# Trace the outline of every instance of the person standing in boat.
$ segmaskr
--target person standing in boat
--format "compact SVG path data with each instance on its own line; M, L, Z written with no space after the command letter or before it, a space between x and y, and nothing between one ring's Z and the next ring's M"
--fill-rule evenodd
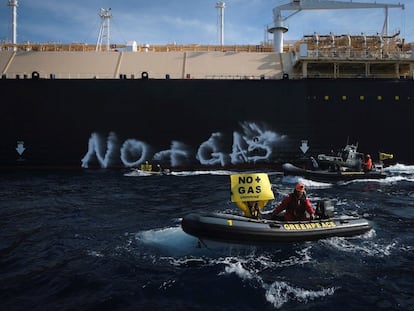
M363 169L364 172L368 172L371 171L373 166L372 161L370 154L366 154L365 157L365 162L362 163Z
M306 215L306 211L310 214L310 219L314 219L315 211L310 201L306 196L305 187L303 183L297 183L293 192L283 199L281 203L277 206L271 214L271 219L276 218L277 214L285 210L284 219L288 221L297 220L308 220Z
M311 168L311 170L317 170L319 169L319 165L315 158L312 155L310 158Z

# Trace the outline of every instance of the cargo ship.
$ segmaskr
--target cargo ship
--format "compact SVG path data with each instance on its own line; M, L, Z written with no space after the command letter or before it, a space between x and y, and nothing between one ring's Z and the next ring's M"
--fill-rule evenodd
M293 162L340 147L348 140L359 144L359 150L374 155L378 152L393 152L395 161L411 164L414 158L414 148L402 138L413 132L414 98L414 60L412 44L401 39L398 32L393 34L305 34L301 40L288 44L283 41L284 26L282 13L290 10L296 12L308 9L371 8L396 8L402 5L332 1L291 1L273 9L274 26L268 29L274 35L273 43L248 46L176 45L152 46L135 44L97 46L77 43L65 44L4 43L0 45L1 93L6 97L1 104L0 127L0 168L77 168L81 169L138 167L146 161L173 169L262 168L279 169L284 162Z

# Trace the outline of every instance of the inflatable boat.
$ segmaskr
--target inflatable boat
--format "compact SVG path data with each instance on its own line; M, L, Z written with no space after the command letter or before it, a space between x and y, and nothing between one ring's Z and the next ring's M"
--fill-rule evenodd
M283 215L276 219L270 219L269 214L260 212L274 196L268 176L262 172L252 174L235 174L230 176L231 182L231 199L242 211L243 215L213 212L207 213L191 213L183 217L181 224L183 231L190 235L197 237L202 242L212 241L236 244L248 244L252 245L275 244L279 243L309 241L338 236L342 237L360 235L371 229L370 223L364 219L352 216L334 217L334 207L330 200L321 200L317 202L315 212L315 219L302 221L283 221Z
M170 173L169 169L162 169L160 165L159 164L156 166L158 170L153 170L153 165L148 163L148 161L144 162L146 163L141 164L140 169L136 168L131 168L130 172L124 174L124 176L130 176L134 177L143 176L154 176L169 175Z
M202 240L208 240L229 243L257 245L274 244L290 242L295 242L312 241L337 236L342 237L357 236L369 231L372 227L368 221L362 218L347 216L338 217L305 221L288 221L261 219L254 219L239 215L222 213L216 213L215 212L202 214L192 213L183 217L181 224L183 231Z
M326 170L322 169L311 170L307 169L303 169L294 165L290 163L285 163L282 165L282 169L285 176L301 176L305 178L310 179L317 181L327 182L346 181L358 179L383 179L388 176L380 170L375 169L369 172L349 170L338 170L334 171L327 169Z

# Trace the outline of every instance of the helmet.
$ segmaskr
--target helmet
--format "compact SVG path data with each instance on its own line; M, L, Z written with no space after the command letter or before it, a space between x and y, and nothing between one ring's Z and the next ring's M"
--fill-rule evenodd
M370 154L366 154L366 158L371 158Z
M295 187L295 191L303 193L304 191L305 193L305 187L303 183L297 183Z

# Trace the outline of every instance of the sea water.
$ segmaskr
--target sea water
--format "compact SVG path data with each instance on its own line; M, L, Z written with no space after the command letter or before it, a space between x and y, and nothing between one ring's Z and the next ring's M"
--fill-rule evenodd
M399 164L386 168L390 176L382 180L362 180L331 184L314 182L296 177L286 177L277 172L268 172L276 198L264 210L269 211L289 193L297 181L305 182L308 197L314 202L321 199L331 199L337 213L363 216L372 222L374 228L362 236L343 238L336 237L312 242L284 244L265 247L228 245L211 248L181 230L180 221L185 214L193 212L238 210L230 200L230 171L174 172L167 176L125 176L126 172L114 170L55 171L31 171L3 172L0 176L0 309L7 310L330 310L414 310L414 227L414 167Z

